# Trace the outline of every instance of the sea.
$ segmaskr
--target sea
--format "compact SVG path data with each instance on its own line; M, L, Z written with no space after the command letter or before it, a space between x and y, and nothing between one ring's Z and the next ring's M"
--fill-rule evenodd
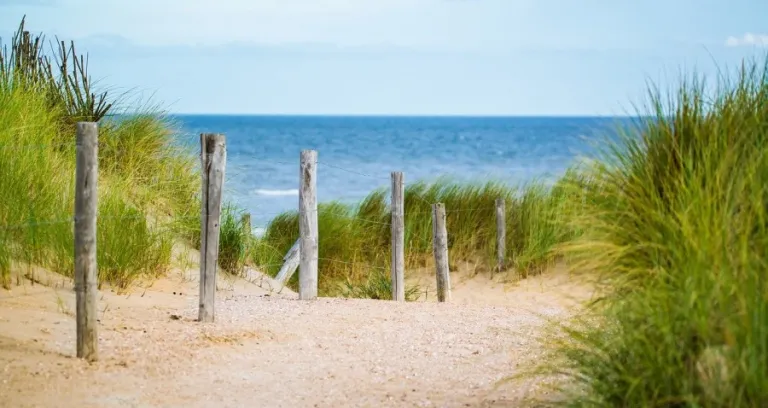
M343 116L248 116L226 115L177 115L173 118L181 129L180 142L199 151L199 133L221 133L226 136L227 150L224 198L251 214L254 231L258 234L276 214L298 208L299 163L300 152L306 148L318 151L317 192L319 202L335 200L352 204L357 203L372 191L390 185L390 172L404 171L405 183L449 178L458 182L497 181L517 185L536 180L552 182L572 164L594 153L594 141L606 136L615 135L617 127L627 119L610 117L427 117Z

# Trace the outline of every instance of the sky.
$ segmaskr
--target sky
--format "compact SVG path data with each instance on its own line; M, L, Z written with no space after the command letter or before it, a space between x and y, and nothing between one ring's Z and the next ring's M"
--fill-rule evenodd
M724 69L733 68L745 58L763 58L768 51L768 0L247 0L0 0L0 34L5 44L25 14L29 31L76 42L78 50L89 53L90 73L100 85L122 91L176 113L249 114L452 115L621 115L634 112L633 106L643 103L648 82L667 87L692 70L714 78Z

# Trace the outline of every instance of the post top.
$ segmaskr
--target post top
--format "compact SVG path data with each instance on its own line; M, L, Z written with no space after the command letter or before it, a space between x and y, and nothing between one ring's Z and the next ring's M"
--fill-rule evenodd
M76 144L79 146L87 145L89 146L93 146L97 144L98 136L98 126L96 122L77 122L76 127Z
M76 126L77 130L86 129L90 130L91 129L95 129L98 127L98 123L96 122L82 121L76 123Z
M218 133L201 133L201 138L203 138L207 140L208 141L214 142L225 141L226 138L224 134Z
M217 148L226 148L226 138L224 134L216 133L201 133L201 142L204 147L205 145L205 153L212 153L217 150Z

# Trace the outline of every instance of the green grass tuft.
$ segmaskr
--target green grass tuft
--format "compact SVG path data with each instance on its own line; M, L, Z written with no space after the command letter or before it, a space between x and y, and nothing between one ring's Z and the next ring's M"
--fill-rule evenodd
M243 212L233 205L228 204L223 207L222 212L220 228L219 251L219 264L224 271L236 275L241 274L247 262L247 257L250 252L254 238L251 231L246 230L247 226L243 225Z
M571 381L569 406L755 407L768 405L768 205L768 72L765 65L750 63L744 65L735 82L722 81L713 89L697 78L684 82L668 103L656 89L651 94L651 116L638 121L636 128L617 143L608 144L605 154L589 174L599 191L586 201L586 210L574 223L582 232L565 249L576 258L575 269L598 273L606 297L567 327L565 340L557 342L549 370L567 374Z
M354 282L348 279L340 284L340 296L350 298L363 298L381 300L392 300L391 279L390 274L380 269L373 269L370 273L367 279L363 282ZM405 301L413 301L419 298L420 294L420 287L417 285L407 285L405 292Z

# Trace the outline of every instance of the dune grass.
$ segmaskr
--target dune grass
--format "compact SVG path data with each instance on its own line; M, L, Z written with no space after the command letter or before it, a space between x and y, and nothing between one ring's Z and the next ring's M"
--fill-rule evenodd
M0 203L0 283L7 288L10 284L10 270L14 262L42 266L71 277L73 269L73 226L75 151L75 123L79 121L95 121L99 123L99 194L97 250L100 283L107 282L123 289L139 276L162 274L170 265L173 243L181 239L195 249L200 246L200 180L196 153L180 146L175 139L178 126L154 106L135 112L115 113L126 94L115 97L106 91L96 91L91 81L84 56L77 54L74 45L55 44L53 55L47 55L45 37L27 34L23 19L11 42L0 50L0 193L4 198ZM252 239L250 231L243 230L238 209L225 202L222 214L220 249L220 265L225 272L240 273L245 264Z
M0 193L4 198L0 204L0 224L4 226L0 233L3 283L8 286L10 259L43 266L70 276L73 266L73 226L75 145L73 129L69 132L58 126L58 112L49 110L45 99L32 91L14 90L9 92L0 91L0 150ZM158 149L144 152L148 160L132 163L126 162L132 155L113 152L110 146L114 139L125 135L125 126L134 126L136 121L145 122L147 118L128 118L116 125L103 127L100 132L100 174L98 220L98 259L100 279L125 288L136 275L146 272L161 272L169 263L174 230L171 224L162 220L174 214L174 209L185 208L185 202L193 201L196 184L189 181L194 172L185 157ZM146 136L160 139L164 134L156 132ZM186 189L189 196L177 194ZM126 137L122 145L131 146ZM110 166L119 166L123 170L117 171ZM151 176L141 172L152 172Z
M554 344L552 359L545 371L565 374L574 388L567 389L568 406L758 407L768 405L768 220L768 65L747 61L735 81L722 80L709 89L701 78L688 79L668 98L656 89L651 92L650 118L642 121L618 143L610 144L589 175L602 191L586 200L586 210L572 222L583 232L563 249L578 259L573 268L598 273L605 297L567 327L565 339Z
M256 239L243 221L244 211L231 203L226 203L222 209L222 214L220 227L219 252L219 265L225 271L233 275L240 275L244 271L244 267L249 263L248 255L252 252L252 248Z
M562 182L550 187L538 182L515 188L496 182L474 183L456 183L446 178L431 183L415 182L405 187L405 231L406 269L432 266L432 222L431 203L441 202L446 205L450 258L453 270L459 262L471 262L479 273L496 267L495 241L496 237L495 200L500 197L506 200L507 244L507 260L522 276L540 271L552 264L558 255L552 248L576 232L564 229L568 224L563 217L569 217L580 208L572 204L581 202ZM378 298L389 298L390 236L390 212L388 191L376 190L354 207L335 202L323 203L318 205L320 294L328 296L335 295ZM274 276L279 270L282 258L298 237L298 216L296 212L288 212L272 220L262 238L255 243L253 260ZM294 276L288 285L296 285L298 279ZM576 175L570 173L564 179L569 180ZM415 287L406 289L415 294Z
M172 244L196 206L199 183L194 155L175 146L173 140L174 125L158 111L109 116L119 105L105 93L97 93L92 89L84 60L75 53L73 45L53 59L43 55L44 37L25 35L23 22L10 46L0 51L0 187L0 274L3 287L9 287L10 268L17 262L45 267L70 277L73 271L73 224L75 157L75 123L82 120L99 121L99 163L98 254L99 280L124 288L140 275L161 273L170 265Z

